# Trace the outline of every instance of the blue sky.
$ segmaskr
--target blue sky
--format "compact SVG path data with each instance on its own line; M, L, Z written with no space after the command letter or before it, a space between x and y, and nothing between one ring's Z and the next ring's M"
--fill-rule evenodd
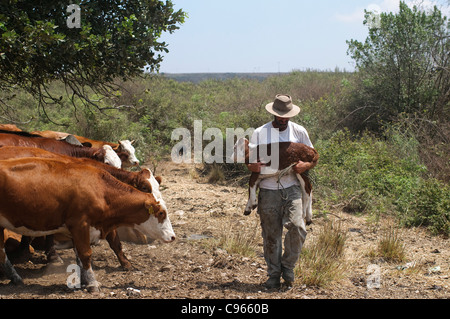
M287 72L308 68L324 70L333 70L337 67L351 71L353 67L352 60L347 54L346 40L355 39L363 42L367 35L367 27L363 25L364 9L376 9L384 12L397 11L399 0L218 0L172 0L176 9L182 9L189 14L186 22L173 34L164 35L162 39L169 44L169 51L161 65L160 72L173 73L217 72ZM450 0L406 0L407 3L420 2L426 8L436 3L448 16Z

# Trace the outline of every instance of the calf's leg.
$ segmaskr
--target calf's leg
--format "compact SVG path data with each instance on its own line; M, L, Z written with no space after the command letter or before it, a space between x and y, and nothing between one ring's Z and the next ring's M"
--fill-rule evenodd
M244 211L244 215L248 215L250 214L252 210L256 208L258 204L258 199L256 193L260 180L260 175L259 173L255 173L253 172L250 177L249 184L249 196L247 204Z
M300 182L301 186L302 195L303 217L306 221L306 225L310 225L312 222L312 195L311 184L308 177L304 175L296 174L297 177Z

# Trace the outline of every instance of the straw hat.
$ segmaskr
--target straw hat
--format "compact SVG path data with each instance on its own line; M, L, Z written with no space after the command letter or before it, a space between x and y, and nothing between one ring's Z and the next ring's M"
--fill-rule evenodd
M289 118L296 116L300 111L300 107L297 106L292 103L292 98L288 95L278 94L275 99L274 102L267 104L265 107L268 112L272 114L280 117Z

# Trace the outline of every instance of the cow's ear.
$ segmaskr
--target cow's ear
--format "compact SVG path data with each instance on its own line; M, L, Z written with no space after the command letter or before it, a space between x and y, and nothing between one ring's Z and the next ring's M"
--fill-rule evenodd
M148 211L148 214L157 218L160 216L159 213L160 211L161 213L161 206L157 203L154 202L150 200L147 200L145 203L145 207Z
M151 173L150 170L146 169L143 169L138 173L143 175L141 176L146 179L149 179L151 177Z
M160 186L162 182L162 177L160 176L156 176L155 178L157 181Z
M145 203L145 208L148 210L149 214L150 215L154 215L156 218L156 214L158 214L161 209L161 207L158 203L151 200L146 200Z
M147 210L151 211L153 210L153 206L155 203L155 202L149 199L147 199L144 204L144 205Z

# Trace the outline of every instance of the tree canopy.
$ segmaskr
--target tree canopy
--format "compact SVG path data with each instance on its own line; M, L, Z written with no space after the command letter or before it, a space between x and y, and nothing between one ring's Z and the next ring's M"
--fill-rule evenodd
M431 10L422 10L415 6L411 8L404 2L400 2L399 13L381 13L377 22L373 24L373 16L371 12L366 12L365 24L369 26L369 34L364 43L354 40L348 41L349 48L348 52L354 60L361 80L358 101L352 105L349 121L360 124L360 128L379 129L383 123L391 122L397 119L400 114L424 120L433 120L447 118L450 95L450 24L447 19L436 6Z
M104 95L110 92L111 85L116 78L129 79L142 73L144 69L151 71L157 71L163 59L161 53L168 53L167 44L159 39L163 32L175 32L184 21L186 14L181 9L176 11L171 0L164 1L150 0L130 0L126 1L112 0L72 0L75 10L68 10L69 1L11 0L0 0L0 91L19 87L31 93L38 98L40 104L57 102L60 97L55 97L47 91L49 83L55 80L60 80L65 84L67 92L73 97L79 97L87 101L86 87ZM74 14L79 14L78 25L70 23ZM0 106L5 107L7 102L0 99Z

